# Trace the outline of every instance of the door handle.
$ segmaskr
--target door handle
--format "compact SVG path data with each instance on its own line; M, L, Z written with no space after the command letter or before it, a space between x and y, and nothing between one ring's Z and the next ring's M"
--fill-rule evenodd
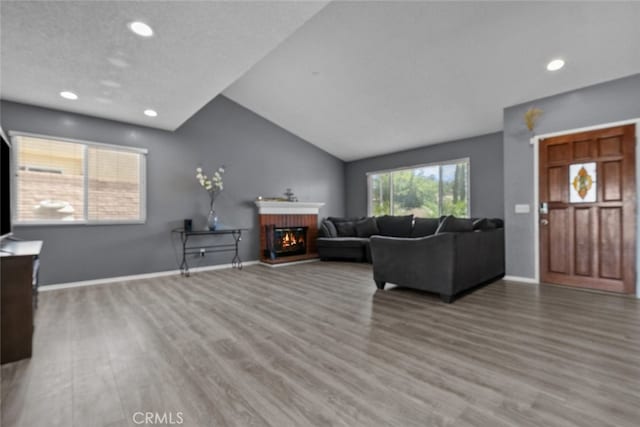
M546 219L543 219L540 221L541 225L548 225L549 223L550 222Z

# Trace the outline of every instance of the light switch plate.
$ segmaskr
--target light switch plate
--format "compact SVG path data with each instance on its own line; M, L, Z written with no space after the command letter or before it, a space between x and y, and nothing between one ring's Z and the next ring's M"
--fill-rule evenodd
M528 204L516 204L515 207L515 213L518 214L526 214L530 213L530 205Z

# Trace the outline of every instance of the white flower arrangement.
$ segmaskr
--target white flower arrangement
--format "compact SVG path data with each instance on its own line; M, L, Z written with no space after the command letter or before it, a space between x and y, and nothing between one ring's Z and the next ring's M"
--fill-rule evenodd
M215 196L224 189L223 180L222 176L224 175L225 171L224 165L217 169L213 174L211 178L204 174L201 167L196 167L196 178L202 187L209 193L210 199L210 203L212 210L214 205Z

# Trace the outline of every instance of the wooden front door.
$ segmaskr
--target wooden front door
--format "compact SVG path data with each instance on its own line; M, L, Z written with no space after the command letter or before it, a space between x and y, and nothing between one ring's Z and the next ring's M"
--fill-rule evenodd
M635 293L636 192L635 177L635 125L629 125L561 136L540 140L539 147L540 253L541 278L543 282L625 293Z

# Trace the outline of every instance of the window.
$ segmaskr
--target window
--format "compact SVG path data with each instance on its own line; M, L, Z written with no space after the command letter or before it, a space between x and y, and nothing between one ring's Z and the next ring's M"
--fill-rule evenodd
M370 215L378 216L383 215L405 215L412 214L417 217L432 218L444 215L454 215L460 217L469 217L469 158L442 163L426 165L394 170L368 173L368 183L369 193L368 202Z
M15 222L20 224L93 223L144 223L146 214L145 179L146 151L140 149L77 141L69 141L25 134L12 134L14 146L15 165Z

